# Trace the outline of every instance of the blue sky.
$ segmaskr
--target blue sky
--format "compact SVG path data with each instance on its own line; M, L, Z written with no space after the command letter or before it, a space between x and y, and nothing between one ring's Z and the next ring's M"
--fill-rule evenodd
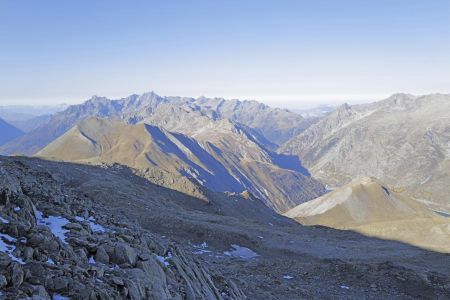
M437 92L450 93L450 1L379 0L375 1L286 1L243 0L237 1L116 1L112 0L42 1L12 1L0 0L0 104L77 103L95 94L114 98L152 90L162 95L209 96L260 100L273 105L295 108L321 103L369 101L379 99L396 92L406 92L418 94Z

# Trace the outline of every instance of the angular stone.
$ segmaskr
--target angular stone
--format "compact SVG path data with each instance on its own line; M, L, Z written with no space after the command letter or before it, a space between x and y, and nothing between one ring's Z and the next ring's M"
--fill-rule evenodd
M21 266L22 265L16 264L18 263L14 263L12 264L11 277L11 285L15 287L19 287L23 282L24 276L24 272Z
M7 284L7 280L5 276L1 275L0 276L0 289L4 288Z
M114 248L113 256L111 258L112 262L113 262L120 265L121 264L129 264L132 266L134 266L136 262L137 258L137 254L135 250L128 245L124 243L118 243Z
M44 287L45 286L39 285L37 286L35 286L34 289L32 299L51 299L49 295Z
M131 300L135 300L144 299L144 295L141 294L140 287L135 281L133 281L126 279L125 282L125 284L128 290L128 296Z
M23 255L26 260L30 260L34 257L33 256L34 249L30 247L26 247L23 252Z
M77 223L69 223L64 226L64 228L65 228L69 230L75 230L79 231L84 229L83 228L81 224Z
M67 291L69 286L70 280L68 277L64 276L59 276L61 277L52 278L48 285L49 285L49 289L54 291L63 292Z
M111 279L114 284L119 286L123 286L124 284L124 282L122 278L118 277L112 277L112 279Z
M107 264L108 264L110 259L108 254L103 246L99 246L97 249L95 256L95 261L100 263Z
M34 233L30 238L28 242L32 247L37 247L41 245L45 240L45 236L41 233Z

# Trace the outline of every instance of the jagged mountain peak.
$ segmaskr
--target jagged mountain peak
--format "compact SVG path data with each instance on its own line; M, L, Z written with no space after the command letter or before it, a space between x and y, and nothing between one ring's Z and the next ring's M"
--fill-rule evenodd
M107 102L111 101L107 98L103 96L93 95L92 97L87 100L86 99L86 103L101 103Z
M343 117L351 115L353 112L352 105L351 107L348 103L344 103L336 108L335 110L330 113L330 115L335 115L338 117Z
M39 150L72 127L82 119L92 116L119 118L131 124L144 123L159 125L171 131L175 131L187 134L207 125L212 121L217 121L221 119L227 119L232 122L242 124L256 132L270 142L266 146L274 148L310 126L312 120L306 120L298 114L283 110L269 107L264 104L254 101L227 100L219 98L210 98L164 97L152 92L139 95L135 94L118 100L112 100L105 97L94 96L82 104L72 105L65 110L54 115L40 127L30 131L24 136L0 148L0 153L7 154L15 153L32 154Z

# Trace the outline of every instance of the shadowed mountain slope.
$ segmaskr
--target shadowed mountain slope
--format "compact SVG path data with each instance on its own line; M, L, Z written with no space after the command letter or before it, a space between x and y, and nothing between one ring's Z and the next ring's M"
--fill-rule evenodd
M193 135L195 139L180 133L171 133L159 127L143 124L131 125L115 120L90 118L81 122L39 152L36 156L59 160L86 163L124 164L147 174L159 169L173 180L164 180L169 184L161 184L194 195L192 191L201 192L194 184L195 182L213 191L220 192L228 191L238 193L247 190L281 213L298 204L316 197L324 192L324 188L302 169L299 161L293 161L291 169L285 169L280 166L283 159L277 154L274 159L271 153L252 140L237 126L227 120L215 121L211 130L200 130ZM182 179L186 177L193 180L191 186Z
M23 135L24 133L19 129L8 123L2 119L0 117L0 146Z

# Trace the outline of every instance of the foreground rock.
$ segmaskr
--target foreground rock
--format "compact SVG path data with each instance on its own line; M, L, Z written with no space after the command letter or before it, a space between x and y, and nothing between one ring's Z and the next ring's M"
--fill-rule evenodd
M127 222L120 222L121 218L105 214L97 210L89 198L75 194L58 184L50 174L33 172L20 162L10 166L0 165L1 180L0 193L1 197L0 246L0 297L17 298L49 299L56 295L63 295L75 299L243 299L243 293L233 283L222 277L212 280L213 276L205 266L176 246Z
M53 162L19 157L9 158L0 157L0 230L2 243L7 246L0 251L0 298L13 299L49 299L58 295L74 299L247 299L401 299L445 299L450 297L450 256L424 250L395 242L365 237L357 233L317 227L304 227L289 219L278 215L250 195L206 193L208 202L152 184L123 167L106 168Z

